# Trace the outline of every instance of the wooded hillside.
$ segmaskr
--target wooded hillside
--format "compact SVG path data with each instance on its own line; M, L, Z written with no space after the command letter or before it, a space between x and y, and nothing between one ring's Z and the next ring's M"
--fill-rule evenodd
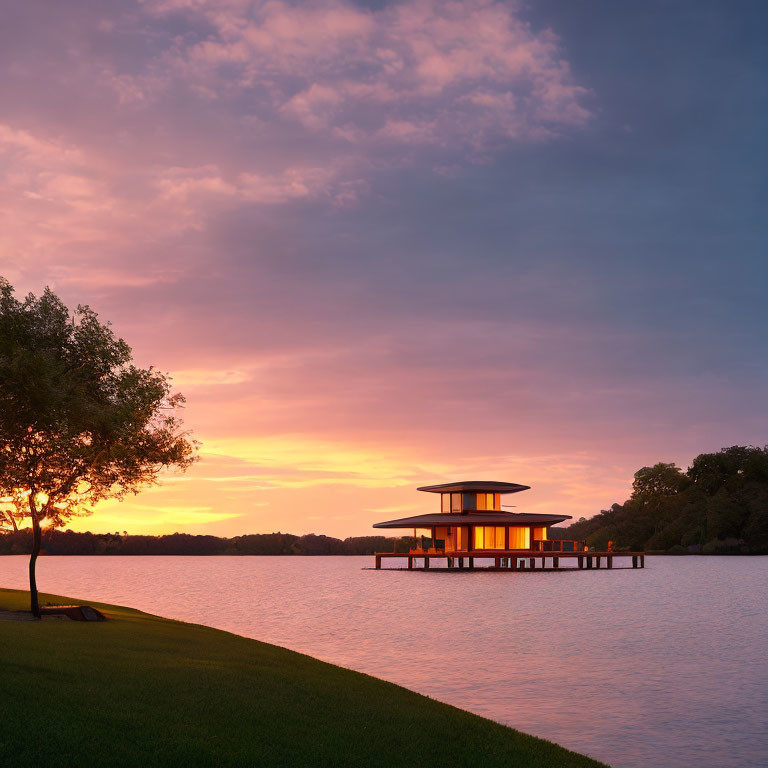
M582 519L563 530L563 537L587 540L588 544L604 550L610 540L617 548L678 553L728 554L768 554L768 447L732 446L715 453L698 455L686 472L671 463L659 463L651 467L644 467L635 473L632 496L622 504L616 504L592 518Z

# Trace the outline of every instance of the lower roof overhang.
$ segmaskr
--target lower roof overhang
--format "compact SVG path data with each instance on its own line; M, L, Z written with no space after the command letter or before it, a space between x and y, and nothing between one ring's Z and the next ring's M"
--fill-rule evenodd
M568 515L555 515L497 512L487 512L453 513L444 513L426 514L377 523L372 526L376 528L430 528L436 526L478 525L519 526L550 526L572 518Z

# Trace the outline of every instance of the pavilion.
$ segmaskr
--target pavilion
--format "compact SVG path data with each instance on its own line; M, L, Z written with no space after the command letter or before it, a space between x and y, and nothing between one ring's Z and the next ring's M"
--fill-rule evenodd
M584 542L548 537L552 525L571 519L570 515L505 512L501 500L502 496L528 490L531 486L499 481L466 481L419 487L419 491L440 494L441 511L377 523L373 527L379 529L413 529L416 545L407 553L376 553L376 568L380 568L382 558L407 557L409 570L413 568L415 562L422 562L425 569L430 568L430 559L444 558L448 568L475 568L475 558L492 559L492 568L518 570L548 570L548 558L553 569L559 568L561 557L576 558L580 568L601 567L601 558L605 557L605 565L612 569L614 552L590 552ZM620 553L633 558L633 567L644 567L644 553Z

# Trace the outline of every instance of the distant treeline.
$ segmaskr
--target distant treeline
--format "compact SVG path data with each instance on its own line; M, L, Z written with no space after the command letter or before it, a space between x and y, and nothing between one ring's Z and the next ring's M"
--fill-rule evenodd
M699 455L685 472L672 463L662 463L640 469L635 475L632 496L622 504L617 504L589 519L581 519L567 528L557 530L553 537L583 539L600 551L612 540L617 548L664 552L672 554L768 554L768 447L734 446L715 453Z
M406 552L416 541L411 537L388 538L383 536L355 537L341 539L312 534L301 536L283 533L245 535L231 538L177 533L159 536L142 535L81 533L70 531L46 531L43 536L42 553L52 555L367 555L376 552ZM31 528L0 534L0 555L28 554L31 546Z

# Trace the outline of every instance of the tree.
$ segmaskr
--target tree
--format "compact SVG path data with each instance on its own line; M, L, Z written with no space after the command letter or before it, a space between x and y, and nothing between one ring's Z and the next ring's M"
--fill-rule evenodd
M169 377L153 368L142 369L133 364L131 350L89 306L80 306L72 313L48 287L39 298L31 294L19 301L11 285L0 277L0 496L4 518L14 529L28 517L32 525L32 546L29 568L31 610L36 617L40 616L35 570L43 527L58 528L74 516L90 514L92 505L107 498L122 498L156 482L162 469L175 466L184 471L197 457L197 444L182 427L178 412L185 400L181 394L172 394Z
M740 481L768 482L768 449L751 446L732 446L722 449L717 453L700 455L695 458L687 473L691 480L708 495L714 495L722 488Z
M681 491L687 481L685 474L673 463L658 463L651 467L643 467L634 474L632 499L647 499L662 496L671 496Z

